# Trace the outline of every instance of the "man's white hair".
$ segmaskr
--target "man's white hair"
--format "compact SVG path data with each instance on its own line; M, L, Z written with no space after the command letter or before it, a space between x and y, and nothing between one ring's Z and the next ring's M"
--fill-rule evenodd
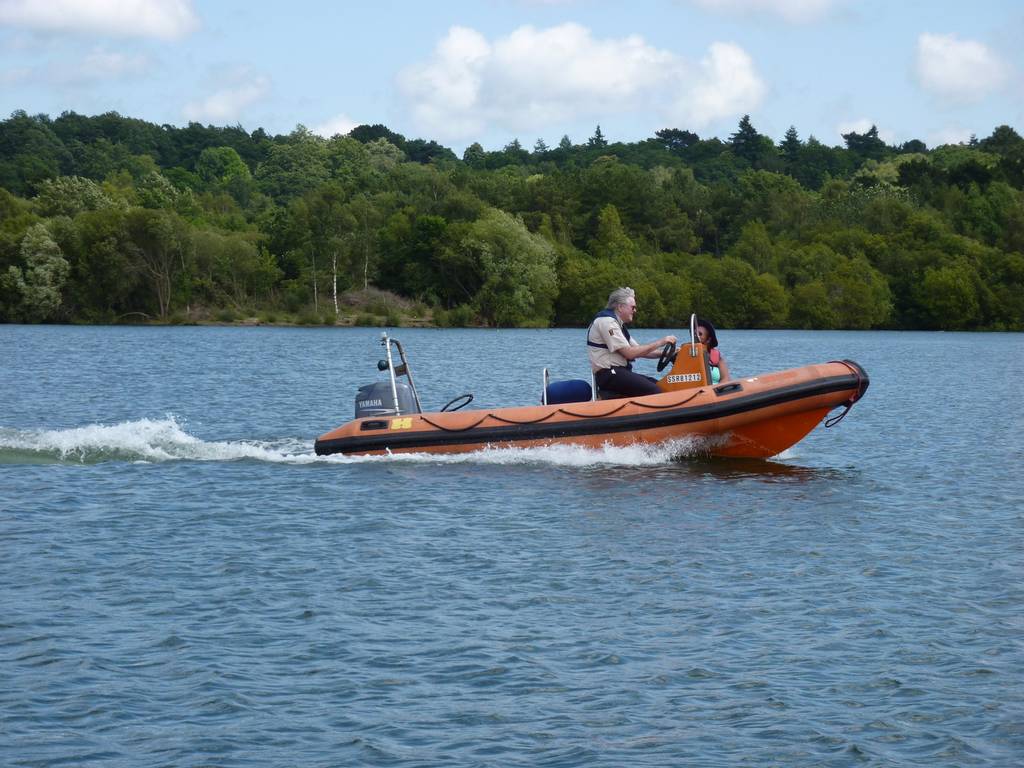
M610 293L606 307L608 309L613 310L619 305L625 304L629 298L635 298L635 290L629 287L620 287Z

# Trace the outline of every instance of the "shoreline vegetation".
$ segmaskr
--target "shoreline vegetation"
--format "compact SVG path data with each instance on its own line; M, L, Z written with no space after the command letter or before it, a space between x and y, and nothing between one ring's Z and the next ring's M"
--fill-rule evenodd
M113 113L89 117L66 111L56 118L17 111L0 123L0 322L99 324L228 324L468 327L584 327L615 286L632 285L640 301L639 327L682 327L694 310L727 328L957 330L1024 330L1024 139L1007 124L969 142L929 148L919 139L889 146L873 127L832 147L791 127L778 142L758 132L747 115L726 140L669 127L632 144L608 141L599 127L580 145L565 136L554 147L539 138L529 151L515 138L498 151L471 144L460 157L434 140L408 139L382 125L364 125L326 140L299 126L287 136L229 127L158 125Z
M113 320L112 324L121 325L259 326L306 327L314 326L359 327L447 327L436 323L430 308L392 293L371 288L363 291L351 291L338 297L338 308L336 313L333 304L317 312L314 307L294 314L274 309L240 309L233 307L210 308L206 307L186 307L164 319L139 313Z

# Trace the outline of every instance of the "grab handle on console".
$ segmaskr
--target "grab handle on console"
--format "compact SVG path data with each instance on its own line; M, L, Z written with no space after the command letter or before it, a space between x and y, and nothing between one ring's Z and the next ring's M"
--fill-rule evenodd
M721 385L714 388L715 393L719 396L742 390L742 383L738 382L733 382Z

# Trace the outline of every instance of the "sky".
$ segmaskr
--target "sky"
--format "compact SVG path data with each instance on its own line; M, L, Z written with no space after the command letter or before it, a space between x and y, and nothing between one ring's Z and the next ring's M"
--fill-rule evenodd
M160 124L185 125L191 121L285 135L300 125L327 137L359 125L381 123L409 138L433 139L461 154L474 141L493 151L516 139L529 150L539 138L553 147L564 136L583 144L599 126L608 141L638 142L667 127L727 139L745 113L758 131L779 141L790 126L827 144L842 145L841 134L877 126L881 138L894 145L918 138L931 147L985 137L1005 123L1024 133L1024 7L1020 0L632 0L461 0L425 2L311 0L265 3L201 0L0 0L0 118L18 110L57 117L66 110L91 115L112 111Z

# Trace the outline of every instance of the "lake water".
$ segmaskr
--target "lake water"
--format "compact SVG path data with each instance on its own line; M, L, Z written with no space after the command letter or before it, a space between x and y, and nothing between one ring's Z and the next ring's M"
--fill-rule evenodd
M0 764L7 766L766 766L1008 766L1024 760L1024 334L721 331L719 340L736 376L843 358L859 361L872 377L867 395L836 428L821 429L772 462L711 460L648 449L491 451L456 457L319 458L311 451L314 437L351 418L355 390L378 378L379 331L364 329L0 327ZM425 408L473 391L476 406L536 403L544 365L559 379L587 376L582 330L408 330L394 332L407 348Z

